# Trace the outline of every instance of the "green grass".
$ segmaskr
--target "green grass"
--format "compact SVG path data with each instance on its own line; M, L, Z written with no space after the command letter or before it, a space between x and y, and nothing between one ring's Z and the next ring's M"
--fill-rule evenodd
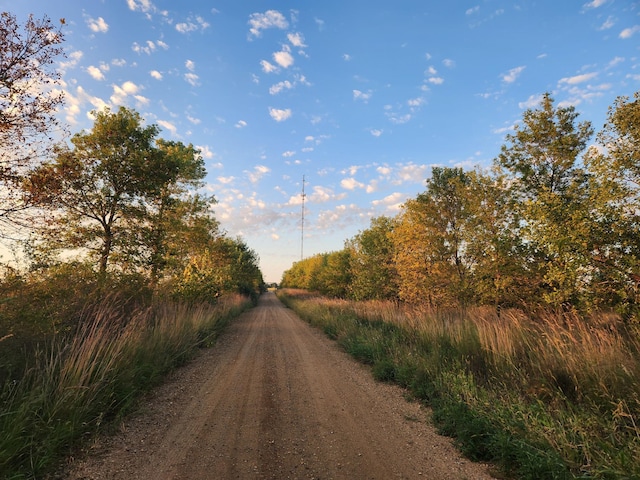
M521 479L640 479L640 332L609 314L580 319L576 314L542 312L532 319L516 309L498 315L492 309L481 308L453 311L405 310L389 302L352 302L325 298L298 291L280 290L279 297L309 322L326 332L354 357L371 366L374 378L402 385L416 398L432 406L435 425L442 433L453 437L463 453L470 458L493 463L504 476Z
M46 347L31 355L28 370L19 378L7 379L0 392L0 477L8 479L30 479L41 478L78 444L129 411L142 393L157 384L169 370L189 360L201 346L210 345L228 321L250 305L246 297L234 295L222 298L216 305L205 304L196 306L162 302L138 309L123 317L123 306L116 300L107 298L86 311L75 334L60 336L49 341Z

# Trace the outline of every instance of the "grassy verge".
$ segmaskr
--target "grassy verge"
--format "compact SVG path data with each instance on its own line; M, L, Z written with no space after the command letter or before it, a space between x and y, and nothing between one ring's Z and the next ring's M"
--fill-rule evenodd
M7 479L42 478L73 446L130 410L141 393L156 385L167 372L191 358L200 346L210 345L229 321L252 304L246 297L232 295L223 298L215 305L205 304L197 306L160 303L127 314L125 319L120 303L112 299L105 300L86 310L76 334L53 339L48 348L38 351L29 368L19 380L8 380L0 391L0 476Z
M504 477L524 479L640 479L640 332L622 324L615 317L605 316L583 319L571 314L544 314L533 320L518 311L503 312L499 317L494 310L484 308L470 309L464 312L410 311L388 303L333 300L298 291L279 291L279 297L307 321L321 329L357 359L372 366L373 375L379 380L396 382L433 407L433 419L441 433L454 437L462 452L469 458L494 463Z

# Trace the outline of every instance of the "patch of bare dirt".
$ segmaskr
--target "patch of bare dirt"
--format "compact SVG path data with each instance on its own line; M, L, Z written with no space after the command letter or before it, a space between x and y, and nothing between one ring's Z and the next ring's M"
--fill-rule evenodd
M461 457L449 439L438 435L428 421L429 412L417 403L405 400L403 389L374 381L368 369L356 363L321 333L309 326L282 305L273 293L263 295L258 306L234 321L213 348L206 350L193 363L176 371L166 383L148 396L140 412L125 421L119 434L98 439L82 458L70 462L68 471L61 477L68 480L195 479L453 479L490 479L487 466L471 462Z

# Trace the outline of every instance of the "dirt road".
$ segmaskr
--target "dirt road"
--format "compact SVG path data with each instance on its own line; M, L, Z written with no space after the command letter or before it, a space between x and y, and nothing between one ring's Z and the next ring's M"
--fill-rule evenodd
M428 412L416 403L406 401L400 388L375 382L367 369L353 361L321 333L310 327L282 305L273 293L263 295L258 306L233 322L214 347L206 351L191 364L177 371L168 382L151 395L143 411L126 421L120 434L97 441L86 458L74 461L64 478L71 479L366 479L420 478L433 479L490 479L486 467L462 459L448 439L437 435L428 423Z

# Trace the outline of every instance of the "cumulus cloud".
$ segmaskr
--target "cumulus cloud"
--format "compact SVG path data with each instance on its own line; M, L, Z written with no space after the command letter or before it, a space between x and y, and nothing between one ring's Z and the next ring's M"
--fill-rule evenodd
M97 67L93 66L89 66L86 70L89 75L96 80L100 81L105 79L103 72Z
M359 90L358 90L353 89L353 99L356 100L361 100L366 103L368 102L372 95L371 90L366 93Z
M243 128L247 126L248 125L246 121L242 120L239 120L235 125L236 128Z
M354 190L357 188L364 188L365 186L364 184L351 177L352 178L348 178L342 179L340 184L342 188L343 188L347 190Z
M132 48L133 51L139 54L143 53L149 55L156 51L158 47L162 48L166 50L170 47L163 41L159 40L155 42L148 40L144 44L140 44L136 42L133 43Z
M181 22L176 24L175 29L180 33L188 33L194 31L200 30L204 30L211 25L200 16L196 16L195 18L190 18L185 22Z
M185 67L190 71L194 71L195 69L195 62L194 62L191 60L187 60L185 63Z
M506 73L502 75L502 80L506 83L510 83L508 84L515 82L520 75L524 70L527 67L523 66L519 66L510 70Z
M269 113L272 118L278 122L281 122L291 117L292 113L291 109L278 109L270 107L269 109Z
M370 131L371 135L376 136L374 137L379 137L383 134L383 130L381 129L373 129L371 130Z
M286 80L278 83L270 87L269 92L272 96L273 95L280 93L282 90L287 89L292 89L293 85L290 81Z
M199 85L199 77L197 74L191 73L186 73L184 76L185 80L191 85L195 87Z
M294 64L294 59L289 50L289 46L284 46L282 51L277 52L273 53L273 58L275 62L283 68L287 68Z
M110 98L111 103L115 105L122 105L127 103L127 98L130 96L135 96L142 88L130 81L126 81L121 85L113 85L113 93Z
M249 39L261 36L263 30L271 28L286 29L289 25L283 14L275 10L269 10L263 13L254 13L250 15L248 23L250 27Z
M429 83L436 85L441 85L443 82L444 84L444 79L441 77L430 77L428 80Z
M162 80L163 78L163 74L156 70L153 70L149 72L152 77L157 80Z
M294 151L286 151L282 153L282 156L286 158L294 156L296 152Z
M259 182L262 177L272 171L269 167L262 165L257 165L252 171L248 171L244 172L248 175L249 181L253 184Z
M300 33L288 33L287 37L290 43L294 46L298 48L304 48L308 46L304 44L304 36Z
M154 10L155 8L150 0L127 0L127 4L130 10L135 11L149 12Z
M91 31L98 33L106 33L110 27L102 17L98 17L97 19L89 18L86 20L87 24Z
M265 60L262 60L260 63L263 71L266 73L271 73L278 70L276 66Z
M209 147L210 146L201 146L197 145L196 147L200 152L201 157L204 159L211 159L213 158L215 154L213 152Z

